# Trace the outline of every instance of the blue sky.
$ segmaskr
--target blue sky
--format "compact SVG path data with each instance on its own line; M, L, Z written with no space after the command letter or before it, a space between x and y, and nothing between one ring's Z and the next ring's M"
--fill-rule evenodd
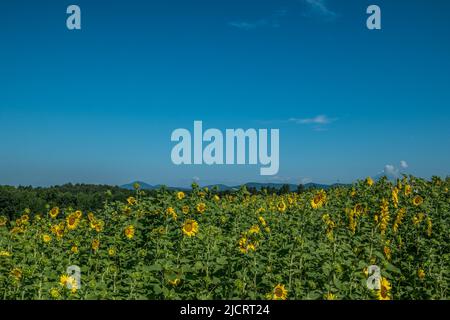
M136 180L184 187L197 178L201 184L218 183L234 184L252 181L266 181L295 183L312 181L321 183L348 182L384 171L397 173L402 171L424 177L449 175L450 153L450 41L450 1L282 0L259 1L253 0L204 0L106 1L94 0L54 1L1 0L0 12L0 184L52 185L73 182L121 184ZM172 131L178 128L192 129L194 120L202 120L205 128L280 128L280 172L274 177L259 176L259 166L174 166L170 160ZM66 27L66 7L71 4L80 5L82 13L82 31L69 31ZM382 30L370 31L366 28L366 7L377 3L382 9Z

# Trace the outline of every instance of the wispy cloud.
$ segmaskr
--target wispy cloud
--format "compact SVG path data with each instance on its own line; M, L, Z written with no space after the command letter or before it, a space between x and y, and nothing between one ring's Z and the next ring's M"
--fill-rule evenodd
M338 120L336 119L338 118L331 118L326 115L317 115L317 116L310 118L292 118L288 119L288 121L296 124L303 125L307 125L311 126L314 131L327 131L328 129L328 125Z
M301 0L308 5L310 10L308 13L310 15L319 15L328 18L333 18L337 17L337 13L328 8L328 7L325 0Z
M275 11L268 17L252 21L242 20L231 21L227 23L229 26L237 28L248 31L249 30L253 30L262 27L271 27L276 28L280 26L280 19L288 14L286 9L280 9Z
M328 116L324 115L318 115L312 118L290 118L289 120L290 122L294 122L298 124L309 124L324 125L329 124L337 120L338 119L329 118Z
M403 159L400 163L401 168L405 169L409 167L408 163L404 160Z
M230 26L245 30L250 30L255 29L259 27L265 26L267 25L267 21L263 19L260 20L252 22L244 21L232 21L228 23Z
M400 168L396 167L395 165L389 164L385 165L383 171L378 174L378 176L385 176L390 179L394 179L401 178L403 173L405 173L404 169L405 170L409 167L408 163L404 160L400 161Z

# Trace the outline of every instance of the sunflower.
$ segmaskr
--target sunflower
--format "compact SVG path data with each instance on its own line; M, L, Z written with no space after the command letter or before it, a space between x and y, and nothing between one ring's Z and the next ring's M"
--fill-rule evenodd
M409 196L412 192L412 187L410 185L406 184L405 187L404 192L405 196Z
M177 191L177 196L178 200L181 200L185 198L185 193L181 191L179 191L178 193Z
M21 269L19 268L15 268L11 270L10 275L17 281L19 281L22 277L23 273Z
M254 225L249 229L248 234L252 235L250 234L259 234L260 232L260 227L258 225Z
M185 221L182 228L183 233L189 237L194 236L197 234L199 229L198 224L195 220L189 219Z
M180 283L180 279L178 278L176 278L172 280L168 280L169 284L175 287L176 285L177 287Z
M274 288L273 293L273 300L286 300L288 292L282 284L279 284Z
M50 210L49 215L52 217L50 218L55 218L59 215L60 211L61 210L57 207L54 207Z
M81 219L83 214L82 215L82 211L80 210L78 210L74 212L74 215L79 219Z
M220 201L220 197L218 195L214 195L213 199L215 199L213 200L217 202Z
M366 182L368 186L372 186L374 183L373 179L371 177L367 177L366 180Z
M127 203L130 205L134 205L138 202L137 201L134 197L131 197L127 198Z
M310 203L312 208L314 209L318 209L322 207L324 204L326 200L326 194L324 190L320 190L320 191L316 193L316 194L313 198Z
M89 221L91 222L95 221L95 217L93 213L91 212L90 211L87 215Z
M60 278L60 285L67 288L67 289L71 290L72 293L76 293L78 286L77 282L75 278L67 275L62 275Z
M206 204L202 202L202 203L197 204L196 208L197 212L201 213L202 215L205 212L206 208Z
M259 219L259 221L263 227L266 227L267 224L265 220L262 216L259 216L258 221Z
M423 202L423 198L420 196L418 195L414 197L412 202L414 206L420 206Z
M420 280L423 280L424 279L426 275L424 270L423 269L419 269L417 273L418 276Z
M184 214L188 214L190 210L189 208L190 207L186 205L182 207L182 211Z
M52 239L50 235L46 234L45 233L42 237L43 242L45 243L49 243Z
M71 249L71 252L74 254L78 254L79 250L77 246L75 245L73 245Z
M397 187L394 187L392 191L392 200L395 208L397 208L399 203L398 194L399 191Z
M389 282L386 278L382 277L380 281L380 288L377 292L377 296L378 300L391 300L391 293L390 295L391 286Z
M66 219L67 227L69 230L73 230L77 228L78 225L80 220L79 221L78 214L76 213L71 213Z
M337 296L330 292L328 292L325 297L326 300L336 300Z
M115 256L116 254L116 248L114 247L110 247L108 250L108 255L111 256Z
M277 208L280 213L282 213L286 211L287 207L287 206L284 201L285 200L281 200L277 205Z
M98 239L94 239L92 242L91 246L94 251L97 251L98 250L100 245L100 241Z
M172 207L170 207L166 209L166 213L167 215L172 217L175 221L177 218L178 217L176 212L174 208Z
M50 296L54 299L59 299L60 297L60 291L56 288L51 288L50 291Z
M0 257L10 257L12 255L9 251L5 251L3 250L1 251L0 252Z
M133 238L135 233L135 229L134 226L130 225L131 226L127 226L124 231L125 236L129 239L132 239Z
M104 225L104 221L100 220L93 220L95 221L91 221L90 226L93 229L97 232L99 233L103 231Z
M27 214L23 214L25 215L22 215L20 219L21 221L21 223L25 224L29 222L29 215Z
M7 218L4 216L0 216L0 227L3 226L5 226L7 222Z

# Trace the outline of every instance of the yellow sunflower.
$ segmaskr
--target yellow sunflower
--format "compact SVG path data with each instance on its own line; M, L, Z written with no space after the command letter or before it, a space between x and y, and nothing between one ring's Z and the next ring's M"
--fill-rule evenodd
M185 221L182 228L183 233L189 237L195 236L198 232L199 229L198 224L195 220L189 219Z
M336 295L332 294L334 293L328 292L325 297L326 300L335 300L337 299Z
M138 202L137 201L134 197L131 197L127 198L127 203L130 205L134 205Z
M77 228L78 225L80 220L79 221L78 214L76 213L71 213L66 219L67 227L69 230L73 230Z
M5 251L3 250L1 251L0 252L0 257L10 257L12 255L9 251Z
M59 215L60 211L61 210L57 207L54 207L50 210L49 215L52 217L50 218L55 218Z
M62 275L60 278L60 285L68 289L73 293L74 293L78 290L78 286L77 282L75 278L67 275Z
M19 281L22 277L23 273L21 269L19 268L15 268L11 270L10 275L17 281Z
M182 207L182 211L184 214L188 214L190 210L189 208L190 207L186 205Z
M285 200L281 200L277 205L277 210L281 213L285 212L287 208L287 206L285 202L283 201Z
M0 227L3 226L5 226L7 222L7 218L4 216L0 216Z
M185 193L181 191L179 191L178 193L177 191L177 196L178 200L181 200L185 198Z
M116 254L116 248L114 247L110 247L108 250L108 255L111 256L115 256Z
M206 208L206 204L202 202L202 203L197 204L196 208L197 212L201 213L202 215L205 212Z
M391 293L390 295L391 286L389 282L386 278L382 277L380 281L380 288L381 289L377 290L377 296L378 300L391 300Z
M45 233L42 237L43 242L45 243L49 243L52 239L50 235L46 234Z
M287 298L288 291L286 290L284 285L280 284L279 284L274 288L273 293L273 300L286 300Z
M424 279L426 275L424 270L423 269L419 269L417 273L418 276L420 280L423 280Z
M420 196L418 195L414 197L412 202L414 206L420 206L423 202L423 198Z
M176 285L177 287L180 283L180 279L178 278L176 278L172 280L168 280L169 284L175 287Z
M98 250L100 245L100 241L98 239L94 239L92 242L91 246L94 251L97 251Z
M316 193L316 194L313 198L310 203L312 208L314 209L318 209L322 207L324 204L326 200L326 194L324 190L320 190L320 191Z
M367 177L366 182L368 186L372 186L374 183L374 181L371 177Z
M129 225L131 226L127 226L124 231L125 236L129 239L132 239L134 237L135 233L135 229L133 225Z

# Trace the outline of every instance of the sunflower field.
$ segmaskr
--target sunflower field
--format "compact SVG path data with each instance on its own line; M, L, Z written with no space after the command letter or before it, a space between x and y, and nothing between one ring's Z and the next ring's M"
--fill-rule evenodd
M430 181L412 177L404 177L395 183L382 179L375 183L370 177L353 185L281 195L261 193L252 196L245 188L225 196L194 185L191 192L162 190L150 197L136 184L135 195L124 202L105 202L104 207L93 212L83 212L75 208L48 207L47 212L32 212L26 209L15 222L0 216L0 299L279 299L297 300L302 299L448 299L450 278L450 222L449 179L434 178ZM374 266L379 269L379 275L372 283Z

